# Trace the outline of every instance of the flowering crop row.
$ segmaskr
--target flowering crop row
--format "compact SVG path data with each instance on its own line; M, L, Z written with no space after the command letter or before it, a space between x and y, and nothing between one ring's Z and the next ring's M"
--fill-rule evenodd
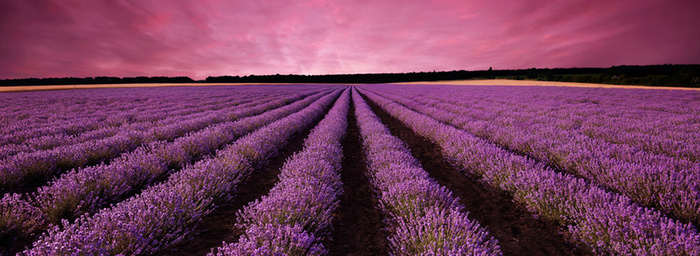
M241 100L243 95L228 95L224 98L210 96L218 90L208 90L203 93L193 93L189 89L186 94L181 90L158 91L148 90L141 90L137 93L113 89L111 90L83 90L79 92L67 92L63 91L27 93L13 93L7 102L12 104L3 108L6 112L0 113L0 119L4 119L3 128L0 132L0 144L11 144L20 143L26 140L51 135L73 135L106 126L113 127L139 120L154 120L147 117L147 113L157 110L167 111L174 115L179 111L201 108L207 109L207 105L221 105L233 100ZM244 93L253 96L265 96L264 92L254 92L249 90Z
M553 125L579 132L593 138L600 139L617 144L630 145L650 152L694 160L700 160L700 134L696 132L700 127L700 108L697 103L698 93L683 91L660 91L650 90L557 88L553 87L543 88L500 88L479 88L475 90L460 90L452 89L450 97L446 97L434 92L440 90L426 90L418 86L414 92L422 94L424 98L469 108L469 116L479 119L487 116L494 120L513 118L527 123L531 122L546 125ZM491 111L497 106L497 111Z
M338 97L342 90L337 90L315 102L310 106L285 118L278 120L238 140L234 143L217 152L216 157L208 157L171 175L166 182L150 187L137 195L88 217L82 216L73 223L64 222L63 229L56 227L52 228L35 243L33 248L23 253L27 255L61 255L72 254L109 255L123 254L127 255L152 254L179 242L189 235L201 218L211 212L217 203L223 200L231 200L230 196L236 189L242 178L247 177L254 168L278 152L294 134L309 128Z
M149 105L134 109L128 103L121 107L129 110L124 110L120 108L112 109L101 108L102 117L98 118L82 115L68 119L73 123L81 123L81 129L73 129L70 133L60 132L31 137L27 134L32 133L33 129L21 130L23 134L11 133L7 135L18 140L14 142L7 142L0 146L0 160L21 152L27 153L39 150L47 150L55 147L69 145L113 136L122 131L131 130L146 130L152 127L160 127L169 125L183 120L197 118L215 111L222 112L227 108L251 102L253 100L238 96L238 98L231 97L229 101L220 102L219 100L202 101L199 105L193 106L166 104L157 107ZM61 122L52 122L47 125L50 125ZM268 95L269 99L276 95Z
M568 226L569 230L579 239L592 247L598 253L630 255L700 255L700 236L690 224L684 224L664 216L656 210L638 206L628 198L617 194L608 192L584 180L568 174L559 173L528 158L516 155L492 143L476 137L469 133L444 124L373 93L363 90L364 94L377 103L386 111L403 122L417 133L440 145L442 153L448 160L470 172L477 174L490 184L512 193L515 199L525 204L530 211Z
M651 153L696 161L700 160L700 135L696 132L700 127L700 107L697 107L697 94L686 92L612 89L535 88L483 88L479 87L459 88L440 88L444 91L416 86L402 89L403 94L417 101L453 112L460 113L474 121L486 121L504 126L519 125L526 128L538 125L551 126L611 143L628 145ZM438 92L450 91L449 98ZM487 128L480 132L488 132Z
M246 231L237 243L225 244L218 248L216 255L323 255L327 253L321 242L329 233L333 213L338 205L338 199L343 189L339 173L343 156L341 142L346 132L348 111L350 104L350 90L346 90L321 122L313 129L304 143L303 151L292 156L280 170L279 181L266 196L251 203L238 213L238 226Z
M99 127L101 122L108 121L110 116L119 116L124 109L120 108L119 102L113 101L104 101L98 106L96 100L90 100L84 104L70 104L59 99L51 102L43 102L39 96L31 95L26 95L24 99L19 95L15 95L19 97L7 101L13 104L5 107L2 118L4 122L3 128L0 132L0 143L5 144L10 144L21 143L28 139L47 135L60 134L76 134L85 130L95 129ZM120 105L133 108L140 104L130 101L125 101ZM81 120L84 122L72 122L75 120ZM93 108L88 108L85 106L93 106Z
M71 171L41 188L31 196L32 200L28 204L18 201L14 195L3 198L3 205L16 206L12 208L0 206L0 214L5 216L0 224L0 230L11 232L16 236L25 236L44 228L43 223L58 224L61 219L73 219L87 213L93 213L110 204L121 200L167 174L172 167L176 169L189 163L194 158L206 155L244 135L256 129L302 109L320 98L324 93L320 93L283 107L265 112L265 110L283 105L289 100L298 100L306 95L298 95L294 98L283 98L253 107L231 111L228 115L243 118L236 121L232 120L208 127L202 130L177 139L171 143L158 142L149 144L114 160L108 165L100 165ZM13 224L28 219L32 225L26 224ZM32 207L33 209L17 211L19 207ZM25 216L26 212L34 212L34 216ZM261 112L265 113L255 116L250 116Z
M27 183L41 183L56 174L71 168L76 168L85 166L100 160L107 160L128 151L134 150L141 145L158 140L171 140L190 132L195 131L216 123L234 120L241 117L238 111L243 110L255 110L242 116L260 113L272 107L286 104L286 99L279 99L272 104L258 105L261 103L270 101L257 101L237 107L231 108L227 114L215 112L192 120L186 120L161 127L153 127L145 131L131 130L124 131L114 136L99 140L64 146L48 150L16 155L3 161L0 165L0 190L10 191L14 188L23 186ZM290 97L299 97L298 94Z
M270 87L256 86L240 86L242 90L238 90L233 94L221 88L196 91L191 88L164 92L159 88L151 89L158 94L152 95L145 90L145 95L130 95L117 97L113 95L111 90L106 91L107 97L86 93L85 103L75 103L74 95L59 97L48 103L41 101L46 95L39 96L32 94L26 95L31 101L12 100L14 104L22 106L21 110L7 110L14 115L25 116L20 120L7 119L0 132L0 159L21 152L40 150L103 138L131 128L144 130L142 122L148 126L167 126L179 117L192 114L192 119L215 110L251 102L252 101L305 91L309 92L318 89L301 86L288 86L288 88L276 88L275 92L270 92ZM156 133L156 137L167 134ZM53 115L46 116L46 111Z
M682 220L700 222L700 163L647 152L630 146L610 143L603 140L589 137L573 129L565 129L559 128L564 121L559 120L559 126L545 123L521 122L509 122L489 121L488 132L478 132L484 127L481 121L474 122L470 117L464 117L471 111L465 107L458 107L450 109L434 107L396 95L392 96L382 94L414 110L475 134L481 134L486 138L510 149L525 153L529 156L543 162L549 163L575 175L583 177L605 188L622 193L637 202L649 206L653 206ZM490 111L511 113L519 111L504 110L495 105ZM548 114L540 113L533 113L540 119Z
M502 255L497 240L492 237L476 221L468 219L457 198L453 197L450 191L430 178L400 139L394 137L373 112L356 90L353 97L360 133L370 172L368 176L380 193L380 206L390 217L393 233L389 238L392 254L400 255Z

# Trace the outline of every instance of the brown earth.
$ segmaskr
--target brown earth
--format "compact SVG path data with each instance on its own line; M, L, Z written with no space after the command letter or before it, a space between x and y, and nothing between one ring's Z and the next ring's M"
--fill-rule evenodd
M588 248L576 242L563 227L551 222L535 218L521 205L513 201L511 196L450 165L441 155L439 146L416 134L400 122L389 115L372 102L368 101L373 110L391 130L392 134L406 142L410 147L412 153L436 181L451 190L469 212L470 218L477 220L483 226L497 239L505 255L594 255ZM341 176L344 192L340 199L339 207L334 213L331 236L323 245L329 250L329 255L388 255L387 231L383 221L384 216L377 206L378 201L372 186L366 176L367 169L353 109L351 109L348 122L348 131L343 143L344 159L342 165ZM163 255L204 255L224 241L231 243L236 242L244 231L235 227L236 222L235 213L250 202L267 193L275 184L279 170L287 157L300 150L306 135L296 137L284 152L271 161L270 165L255 173L241 189L235 202L221 207L204 219L197 229L193 238L163 253Z
M205 255L211 251L211 249L221 246L224 241L227 243L235 243L245 231L235 226L237 222L236 213L251 202L267 194L272 188L279 181L278 176L287 158L303 149L303 142L310 132L308 128L304 133L296 135L278 155L268 161L269 164L261 169L255 171L243 183L239 188L237 193L233 195L233 201L229 203L219 206L215 211L203 218L195 230L194 235L190 240L184 241L172 248L162 253L162 255L174 256L183 255Z
M341 196L339 206L334 213L333 227L331 237L325 245L329 250L329 255L388 255L386 238L388 235L383 225L383 214L378 207L378 198L373 191L373 187L366 176L367 170L359 133L354 114L354 107L351 106L348 119L348 128L346 136L342 143L344 158L342 164L341 177L344 192Z
M441 185L451 190L469 212L469 217L476 220L483 226L497 239L505 255L593 255L590 249L574 241L565 228L554 223L535 218L520 204L514 202L509 194L486 184L475 177L450 165L441 155L439 146L416 134L402 123L389 115L371 101L367 100L373 110L391 130L392 134L406 142L412 153L421 163L426 171ZM334 213L331 236L324 244L330 255L388 255L387 231L383 221L384 215L378 208L378 199L366 175L367 169L353 108L350 109L347 134L342 143L344 156L341 173L344 192L340 199L339 207ZM223 241L235 243L245 231L236 227L236 213L250 202L267 194L278 180L279 171L288 157L302 149L304 140L310 131L308 130L294 137L280 154L269 161L267 166L254 172L241 186L233 201L218 208L211 214L205 217L190 239L162 252L161 255L205 255L213 248L221 246Z
M388 255L387 233L383 224L384 216L377 206L378 200L368 179L365 175L367 171L358 128L354 114L354 110L351 105L348 117L348 128L346 136L342 143L344 158L342 164L341 177L344 192L341 196L339 206L333 214L332 232L330 238L324 241L324 245L329 251L329 255ZM164 255L202 255L209 253L211 249L222 245L222 241L229 243L236 243L244 231L236 227L236 213L250 202L268 193L278 180L279 170L289 156L303 149L303 141L310 131L306 131L303 135L297 136L281 154L271 160L271 164L259 171L255 172L241 188L239 193L234 197L234 202L221 206L203 220L196 230L192 238L162 253Z
M440 147L427 139L416 134L401 122L388 114L374 103L366 99L374 111L389 128L392 134L407 143L414 157L420 161L426 171L441 185L452 191L454 196L460 197L460 202L469 213L469 217L476 220L483 226L498 240L504 255L594 255L590 249L574 240L569 232L563 227L555 223L535 218L521 204L514 202L509 194L496 188L490 186L478 178L451 165L442 157Z

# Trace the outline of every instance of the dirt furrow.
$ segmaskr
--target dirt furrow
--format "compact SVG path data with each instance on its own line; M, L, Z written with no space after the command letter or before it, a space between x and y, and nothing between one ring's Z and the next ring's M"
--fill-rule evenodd
M251 202L267 194L278 181L278 176L287 158L303 149L303 143L312 129L308 129L302 133L295 135L293 139L289 141L285 149L268 161L269 164L262 168L253 172L243 183L240 188L238 193L233 195L234 200L230 203L220 206L211 214L207 215L197 227L191 240L184 241L177 246L166 251L162 255L182 256L189 255L206 255L213 248L221 246L223 241L230 243L235 243L245 231L235 226L236 222L236 213L246 205Z
M344 158L342 163L341 176L344 192L340 199L340 203L334 215L332 236L325 245L329 250L329 255L388 255L386 238L388 235L383 226L383 213L377 208L378 200L366 175L367 171L359 132L354 114L354 108L351 103L348 120L348 128L346 136L342 143Z
M574 241L570 234L563 227L551 222L536 218L526 210L524 206L513 201L509 194L482 182L476 177L458 169L447 162L442 156L438 145L416 134L401 122L389 115L373 102L365 98L373 110L389 128L393 135L398 137L408 144L414 157L420 161L426 171L441 185L452 191L469 212L469 217L478 221L498 240L504 255L594 255L589 249Z

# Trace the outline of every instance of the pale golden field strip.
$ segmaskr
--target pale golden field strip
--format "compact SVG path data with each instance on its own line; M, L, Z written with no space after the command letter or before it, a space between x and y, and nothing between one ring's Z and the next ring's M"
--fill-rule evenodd
M412 82L396 83L399 84L429 84L452 85L494 85L517 86L548 86L571 87L605 88L641 89L679 90L689 90L700 91L700 88L672 87L657 87L651 86L629 85L612 85L606 84L584 83L566 82L544 81L522 80L494 79L489 80L459 80L443 81L421 82Z
M517 86L548 86L571 87L606 88L645 89L674 90L689 90L700 91L700 88L672 87L659 87L631 85L617 85L586 83L563 82L543 81L521 80L495 79L489 80L461 80L439 81L417 82L403 82L394 84L428 84L451 85L494 85ZM93 89L96 88L126 88L149 87L166 87L189 86L226 86L249 85L259 85L264 84L279 85L285 83L140 83L136 84L91 84L69 85L48 85L26 86L10 86L0 87L0 92L40 91L47 90Z

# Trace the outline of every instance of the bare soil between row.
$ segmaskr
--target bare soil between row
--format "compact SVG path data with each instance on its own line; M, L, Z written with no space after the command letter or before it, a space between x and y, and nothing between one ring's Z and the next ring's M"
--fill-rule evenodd
M498 240L504 255L593 255L589 248L576 242L565 228L554 223L535 218L521 205L513 201L509 194L486 184L467 172L452 166L442 157L439 146L416 134L401 122L388 114L372 101L365 99L375 113L390 130L392 134L405 142L409 147L414 157L420 161L424 169L441 185L451 190L469 212L469 217L476 220L483 226ZM333 214L333 220L330 237L323 244L329 251L329 255L388 255L387 229L384 215L378 207L378 197L367 176L368 171L352 104L348 116L348 126L346 136L342 142L344 156L341 172L344 193L340 197L339 206ZM162 255L205 255L215 248L221 246L223 241L230 243L236 243L244 231L236 226L237 220L236 213L246 205L267 194L278 181L278 175L286 160L295 153L303 150L303 142L312 129L308 129L296 135L277 156L269 160L267 165L256 171L241 185L232 202L220 206L211 214L205 217L188 240L160 253Z
M181 243L163 253L163 255L174 256L183 255L205 255L210 252L214 248L221 246L223 242L230 243L236 243L245 230L236 227L237 220L236 213L251 202L269 193L269 192L279 180L278 176L285 162L289 157L303 149L303 143L310 132L310 128L302 133L296 135L278 155L268 160L268 164L262 168L254 171L243 183L233 195L233 201L219 206L212 213L204 217L193 233L191 239Z
M169 256L190 255L205 255L225 243L236 243L245 232L245 230L237 227L237 214L243 207L267 194L279 180L279 175L286 161L293 155L304 150L304 142L316 125L323 119L319 118L305 130L294 134L285 147L276 155L260 164L260 168L256 170L248 177L242 183L232 195L233 200L220 205L210 214L204 217L199 223L188 241L184 241L166 250L160 254ZM337 97L333 104L326 108L322 116L325 116L338 99Z
M388 255L388 244L386 239L388 235L383 223L384 215L378 207L378 198L371 183L366 175L368 171L356 119L354 115L354 108L351 104L348 119L348 126L345 138L342 143L344 158L342 163L341 176L344 192L341 196L339 206L334 213L332 235L326 246L329 250L329 255Z
M594 255L590 249L574 240L570 233L555 223L535 218L520 204L513 201L512 196L501 190L490 186L476 177L449 164L441 154L440 146L418 135L400 121L389 115L376 104L371 101L366 100L372 109L393 134L405 142L409 147L414 157L420 161L426 171L441 185L452 191L454 196L458 196L469 213L469 217L476 220L483 226L498 240L504 255Z
M575 241L563 227L551 222L535 218L521 205L513 201L509 194L489 186L475 177L450 165L441 155L439 146L416 134L402 123L388 114L371 101L367 100L373 110L394 135L403 140L410 148L413 155L438 183L451 190L469 212L470 218L477 220L498 240L504 255L594 255L589 248ZM378 197L366 175L368 171L353 108L349 112L347 134L342 143L344 155L341 172L344 192L341 196L338 209L334 213L331 235L324 243L330 255L387 255L389 247L386 239L389 235L384 220L385 216L378 207ZM191 239L167 251L163 255L204 255L224 242L235 243L245 231L236 227L236 213L250 202L267 194L278 180L277 176L287 158L302 149L303 141L308 135L308 130L302 135L296 136L282 153L270 160L270 164L253 174L241 188L234 202L220 207L200 224Z

